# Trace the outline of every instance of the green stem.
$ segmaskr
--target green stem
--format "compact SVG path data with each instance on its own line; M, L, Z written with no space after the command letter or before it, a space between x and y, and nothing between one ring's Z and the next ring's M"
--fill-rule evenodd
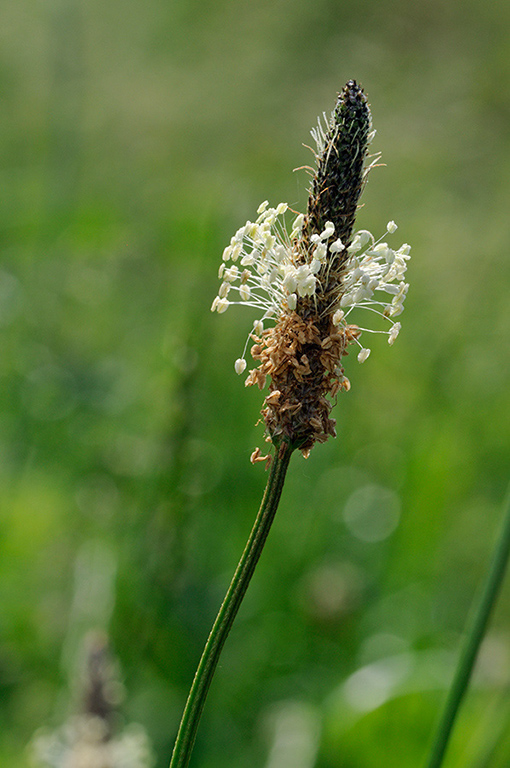
M505 505L502 528L492 559L485 583L481 592L478 604L474 606L473 612L467 628L465 642L460 655L455 673L434 740L427 768L440 768L446 751L457 714L463 698L466 692L479 649L485 634L491 613L497 599L502 584L510 554L510 494L508 494Z
M244 596L263 548L277 509L291 455L295 447L282 442L274 458L259 512L244 551L240 560L207 641L193 681L180 724L169 768L184 768L188 765L205 701L222 649Z

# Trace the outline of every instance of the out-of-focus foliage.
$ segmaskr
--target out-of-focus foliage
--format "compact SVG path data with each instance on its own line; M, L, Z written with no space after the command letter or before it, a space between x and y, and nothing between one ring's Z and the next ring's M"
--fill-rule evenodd
M338 439L315 449L308 461L294 457L278 518L213 682L193 762L203 768L357 768L417 766L423 759L450 675L465 616L494 542L509 468L510 262L507 255L510 223L510 5L477 1L413 3L400 0L237 2L202 0L4 2L0 15L0 228L0 765L12 768L28 765L27 745L38 727L58 727L76 708L76 655L87 629L106 629L125 676L124 721L141 723L150 735L160 766L166 766L185 697L208 630L251 526L265 481L263 467L251 467L247 457L261 440L259 391L247 391L232 370L252 321L249 310L211 316L219 253L264 198L304 209L308 176L291 169L311 163L309 130L349 77L359 79L368 93L386 168L372 171L357 224L382 233L389 218L397 220L399 241L413 244L410 291L401 335L392 350L381 341L363 367L347 359L352 388L337 404ZM508 587L501 599L449 757L449 765L500 768L509 764L510 607Z

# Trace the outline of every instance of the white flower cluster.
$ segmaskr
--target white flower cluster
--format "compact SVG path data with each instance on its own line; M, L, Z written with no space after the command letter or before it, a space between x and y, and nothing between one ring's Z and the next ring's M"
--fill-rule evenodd
M289 236L281 219L289 207L282 202L275 208L268 208L267 201L260 205L257 211L259 215L255 223L248 221L231 239L230 245L225 248L218 276L223 282L210 310L224 313L231 304L242 304L264 310L263 320L272 317L283 309L295 310L298 297L314 295L316 287L316 264L297 265L297 254L292 247L292 243L300 235L304 219L304 215L298 215ZM238 299L227 298L232 290L238 294ZM228 268L227 262L235 262Z
M42 729L34 737L31 745L34 764L51 768L152 768L155 761L146 733L142 726L135 724L128 725L118 737L109 738L104 720L96 716L83 715L70 718L58 731L49 732Z
M408 260L410 259L410 245L404 244L395 252L386 242L376 241L370 231L362 230L357 233L348 249L349 258L344 267L344 277L339 306L333 317L334 323L340 326L344 324L347 317L354 309L363 308L373 311L390 322L390 330L383 331L366 328L359 328L363 331L388 334L388 344L393 344L401 328L401 324L392 320L403 312L403 305L409 286L404 280ZM358 356L359 362L365 362L371 350L362 348ZM398 229L394 221L390 221L387 226L387 233L392 234ZM391 301L373 297L376 291L384 293L391 297Z
M298 297L315 296L321 270L331 256L344 250L344 245L335 235L334 225L328 221L322 233L310 236L313 247L308 264L299 263L302 258L295 245L300 236L304 221L302 213L296 217L289 234L282 218L288 209L287 203L281 203L275 208L268 207L267 200L256 210L259 215L255 222L249 221L237 231L224 251L218 277L223 281L210 309L223 314L231 304L241 304L262 310L263 316L253 324L256 335L262 333L264 320L277 317L283 312L295 310ZM376 241L370 232L363 230L357 233L347 250L348 258L342 268L344 276L338 303L334 308L333 322L339 327L345 327L347 318L354 309L365 308L382 316L390 325L389 330L375 331L366 327L359 330L388 334L388 343L393 344L400 330L400 323L391 319L401 314L408 286L403 280L411 247L405 243L396 252L380 239ZM236 373L242 373L246 368L244 355L235 362ZM360 362L366 360L371 351L362 347L357 357ZM391 301L374 298L375 291L389 294ZM387 233L393 234L398 226L392 221L387 224ZM327 268L322 273L327 278Z

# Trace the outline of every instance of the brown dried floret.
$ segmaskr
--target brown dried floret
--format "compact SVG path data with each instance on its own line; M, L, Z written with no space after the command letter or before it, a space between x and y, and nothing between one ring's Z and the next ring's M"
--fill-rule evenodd
M263 456L261 454L260 448L257 447L252 453L250 457L251 464L262 462L266 462L266 471L271 464L272 460L272 455L270 454Z
M329 417L333 403L328 398L334 398L340 390L349 388L340 360L347 352L347 346L360 334L357 326L347 326L344 330L333 325L330 313L323 319L311 314L306 320L296 312L282 315L274 327L263 332L251 350L253 358L260 361L259 367L251 371L245 385L256 384L260 387L270 377L269 394L265 400L262 414L269 435L274 443L279 444L283 438L302 450L306 456L315 442L324 442L330 435L335 436L335 421Z

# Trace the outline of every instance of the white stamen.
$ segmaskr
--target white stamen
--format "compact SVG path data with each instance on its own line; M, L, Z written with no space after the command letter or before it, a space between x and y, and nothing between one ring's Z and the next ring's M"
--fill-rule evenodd
M336 240L331 244L329 249L331 253L335 253L340 252L344 249L344 246L340 238Z
M292 311L296 309L297 303L297 297L295 293L291 293L287 298L287 304L288 308Z
M218 313L220 314L224 313L228 309L230 302L225 298L219 298L218 296L218 301L215 308Z
M388 344L392 346L397 337L401 329L401 323L397 321L392 327L389 333L388 338Z
M333 315L332 320L334 325L336 326L340 326L345 318L345 314L343 310L339 309Z

